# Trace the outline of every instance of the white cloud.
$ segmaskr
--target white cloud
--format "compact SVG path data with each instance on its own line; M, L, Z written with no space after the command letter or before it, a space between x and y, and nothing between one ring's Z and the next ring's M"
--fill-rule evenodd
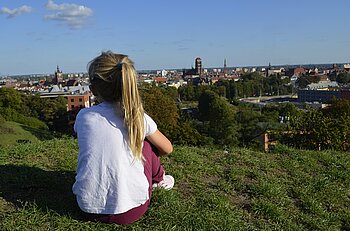
M54 20L68 26L73 29L80 28L85 24L87 18L93 15L93 11L89 8L85 6L81 5L72 4L66 3L60 4L56 4L53 0L49 0L47 4L46 3L46 8L51 11L55 11L56 13L48 15L45 16L45 19L50 20Z
M0 10L0 14L7 14L9 19L10 18L26 13L30 13L32 10L32 8L30 6L24 5L22 6L17 8L11 9L10 9L6 7L2 7Z

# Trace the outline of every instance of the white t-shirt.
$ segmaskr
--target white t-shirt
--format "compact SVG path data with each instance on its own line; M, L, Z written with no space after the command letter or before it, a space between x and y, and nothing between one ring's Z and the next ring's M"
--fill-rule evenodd
M145 203L149 198L148 192L149 184L145 175L142 161L135 159L128 144L128 132L125 126L121 111L116 110L117 106L110 103L105 102L98 105L88 108L83 109L78 113L74 127L78 137L79 150L78 163L76 175L76 180L72 188L73 192L76 196L78 204L81 210L88 213L103 214L120 214ZM145 131L145 137L152 134L158 129L156 124L146 113L144 117Z

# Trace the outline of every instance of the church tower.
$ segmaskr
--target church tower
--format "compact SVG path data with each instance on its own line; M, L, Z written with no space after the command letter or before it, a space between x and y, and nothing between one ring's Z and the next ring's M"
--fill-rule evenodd
M202 74L202 62L201 58L197 57L195 60L195 67L196 75L197 73L200 77Z
M62 82L63 82L63 74L61 70L60 71L58 64L57 66L57 70L56 70L54 78L52 82L54 84L58 84Z
M272 71L271 61L270 63L269 61L269 65L267 69L266 67L266 77L269 77L271 75Z

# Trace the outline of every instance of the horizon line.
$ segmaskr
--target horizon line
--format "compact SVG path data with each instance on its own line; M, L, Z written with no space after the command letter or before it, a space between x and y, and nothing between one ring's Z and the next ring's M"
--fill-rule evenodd
M293 66L303 66L320 65L324 65L345 64L349 64L350 62L330 62L328 63L314 63L294 64L275 64L270 66L272 67ZM20 74L8 74L6 75L0 74L0 77L10 77L34 75L50 75L54 73L55 72L52 72L48 73L40 73ZM166 68L146 69L137 69L135 70L139 72L142 71L148 71L169 70L187 70L193 68L193 67L189 68ZM264 67L268 67L269 65L240 65L236 66L231 66L225 67L229 69L236 68L241 68ZM224 68L224 66L220 66L216 67L210 66L212 67L205 67L202 69L220 69ZM87 73L87 71L77 71L73 72L65 72L66 74L70 74Z

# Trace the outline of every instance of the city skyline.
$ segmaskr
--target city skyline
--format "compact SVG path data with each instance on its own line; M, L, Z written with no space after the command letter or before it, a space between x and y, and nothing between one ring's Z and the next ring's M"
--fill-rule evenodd
M274 65L287 65L321 63L346 63L350 61L350 33L348 29L350 2L345 0L323 1L312 0L305 2L300 0L285 2L274 0L261 1L255 0L234 2L229 0L209 1L185 1L167 2L158 0L148 1L135 0L119 2L115 1L104 4L89 0L85 1L70 0L58 1L0 1L1 44L0 49L0 75L10 75L34 73L50 73L59 65L64 72L85 72L87 63L102 51L111 50L129 55L138 70L171 69L189 68L194 65L194 57L202 57L204 67L221 67L225 58L228 66L262 66L270 63Z

